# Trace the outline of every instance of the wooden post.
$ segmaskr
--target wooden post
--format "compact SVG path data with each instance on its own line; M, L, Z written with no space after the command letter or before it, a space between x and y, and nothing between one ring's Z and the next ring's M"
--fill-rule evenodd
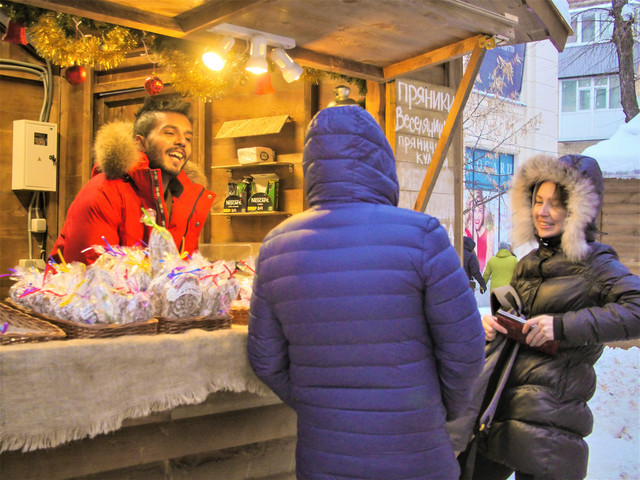
M366 80L367 92L365 101L366 105L366 110L376 119L383 131L385 131L386 117L385 119L386 110L385 106L386 88L385 84L383 84L370 80Z
M391 82L386 86L385 105L385 131L387 139L395 155L396 147L396 126L394 106L396 101L396 86L395 82Z
M448 158L453 159L454 185L454 208L455 214L453 226L454 246L460 257L462 264L463 254L464 217L462 213L464 201L463 197L464 187L464 138L462 129L460 128L453 133L454 137L451 147L454 153ZM458 58L450 62L448 66L448 85L453 88L460 83L463 72L462 58Z
M477 42L455 96L452 107L448 114L442 133L439 139L428 169L414 205L414 210L424 212L430 196L452 140L452 133L459 124L463 114L464 107L471 91L478 72L486 51L487 42L484 39Z

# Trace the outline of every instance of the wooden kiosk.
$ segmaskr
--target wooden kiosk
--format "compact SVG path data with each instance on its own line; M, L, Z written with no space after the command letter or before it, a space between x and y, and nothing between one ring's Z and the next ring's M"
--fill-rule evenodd
M462 0L400 1L364 0L349 2L334 0L202 0L197 2L104 0L73 2L53 0L26 0L24 4L171 37L203 46L216 37L215 27L226 23L295 39L290 55L301 66L344 76L286 83L277 71L270 76L274 93L258 96L255 78L234 86L224 96L210 100L192 97L195 137L193 160L207 173L211 189L218 195L201 241L204 249L243 245L256 254L263 236L283 219L306 209L301 161L305 130L312 116L334 99L334 88L352 77L367 85L364 95L351 83L351 94L377 119L397 153L401 185L410 208L438 215L437 203L430 203L440 173L448 157L448 203L453 207L450 226L457 250L462 252L462 148L461 115L486 49L499 44L515 44L549 39L561 51L571 30L554 0ZM83 478L128 479L294 479L295 414L262 386L249 369L244 348L247 328L235 326L228 332L191 332L184 335L91 340L69 340L0 348L0 477L7 480ZM45 242L49 250L63 225L67 208L92 171L92 143L97 127L110 120L131 118L145 97L144 80L154 72L161 77L168 73L140 50L115 69L90 70L82 85L70 85L55 67L48 76L53 93L49 121L59 126L57 188L39 197L48 225ZM4 207L0 212L0 271L5 272L37 247L26 240L23 226L33 192L11 190L12 120L38 117L42 103L42 80L24 69L6 68L12 62L44 66L31 47L0 42L0 162L1 191ZM280 211L226 215L221 208L229 179L242 178L252 168L237 165L237 148L267 146L277 152L278 161L268 167L281 178ZM419 164L398 154L399 137L410 135L399 126L397 113L407 90L425 84L448 96L447 110L436 113L442 131L431 142L428 162ZM183 394L168 400L160 394L126 406L116 400L137 390L131 378L157 378L172 353L188 349L203 356L172 385ZM75 426L66 424L65 407L90 391L95 392L97 414L113 407L111 421L87 413ZM42 436L30 431L29 409L60 414L60 422ZM97 364L81 360L101 355L115 360L109 373ZM34 382L43 369L52 372L46 385ZM221 135L231 122L240 122L237 133ZM0 294L5 298L11 280L1 277ZM222 359L233 360L234 369L227 368ZM163 94L176 90L167 84ZM209 356L211 351L223 354L217 358ZM465 68L461 58L470 55Z

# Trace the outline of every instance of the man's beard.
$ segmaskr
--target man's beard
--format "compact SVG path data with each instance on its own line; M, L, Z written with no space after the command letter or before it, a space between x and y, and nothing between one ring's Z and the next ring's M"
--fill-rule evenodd
M168 176L177 177L186 163L186 161L178 168L174 168L170 169L166 168L163 164L164 154L158 150L156 146L152 146L146 153L147 157L149 161L149 167L153 169L160 169L163 174Z

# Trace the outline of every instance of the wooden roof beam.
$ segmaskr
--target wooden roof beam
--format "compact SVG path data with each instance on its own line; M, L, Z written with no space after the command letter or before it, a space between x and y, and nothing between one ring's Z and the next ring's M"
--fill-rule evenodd
M311 68L315 68L348 76L384 83L383 69L380 67L350 60L340 57L322 54L302 48L297 47L288 51L291 56L298 64Z
M186 34L180 26L172 17L148 12L139 9L101 0L88 1L84 0L22 0L22 3L33 6L53 11L92 19L96 21L114 24L168 36L181 38Z
M477 45L482 42L489 43L492 38L488 35L480 34L452 44L388 66L383 68L384 80L388 82L407 73L422 70L451 60L472 52Z
M230 16L240 14L251 8L259 8L259 4L266 3L267 0L221 0L216 2L206 2L199 6L186 11L176 16L175 20L182 30L186 33L198 30L207 30L219 24L228 22Z
M559 52L563 52L568 36L572 33L571 27L562 17L555 4L549 1L543 2L539 1L525 0L523 4L537 17L540 22L541 27L545 28L550 40Z

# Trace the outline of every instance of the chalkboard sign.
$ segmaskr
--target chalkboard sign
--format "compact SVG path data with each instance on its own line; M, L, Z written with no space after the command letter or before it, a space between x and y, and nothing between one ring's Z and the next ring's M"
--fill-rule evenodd
M395 83L394 93L391 104L394 111L396 164L400 186L400 207L412 209L432 158L439 138L444 127L448 113L452 106L455 93L453 88L406 79L398 79ZM453 171L449 169L448 160L445 160L433 190L426 212L435 216L445 225L452 238L453 219L455 215L454 208L454 178Z

